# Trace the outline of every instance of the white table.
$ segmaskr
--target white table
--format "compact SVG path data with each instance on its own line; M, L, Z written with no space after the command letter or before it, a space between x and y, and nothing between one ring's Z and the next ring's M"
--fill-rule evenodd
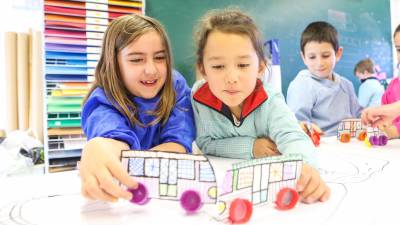
M361 142L353 140L349 143L341 143L332 138L323 138L317 152L320 157L320 168L321 174L328 183L332 190L332 197L327 203L308 204L298 204L293 210L285 211L278 211L271 205L255 208L249 224L352 224L400 224L398 205L400 198L398 192L400 188L399 176L400 168L400 140L389 141L388 146L373 148L368 148ZM80 183L77 172L65 172L54 174L18 177L0 180L0 224L99 224L182 224L221 224L210 217L205 207L200 213L193 215L186 215L176 202L152 200L146 206L138 206L125 201L112 204L86 201L79 195ZM221 166L237 160L215 159L211 161Z

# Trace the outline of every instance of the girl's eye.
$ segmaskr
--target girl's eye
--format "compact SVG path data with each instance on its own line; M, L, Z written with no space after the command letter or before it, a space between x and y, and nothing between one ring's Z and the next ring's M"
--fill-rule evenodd
M329 55L324 55L321 57L325 58L329 58L331 56Z
M156 56L155 59L157 61L163 61L167 58L164 56Z
M238 67L243 68L249 67L251 65L249 64L238 64Z
M129 61L134 63L138 63L143 61L143 59L139 58L135 59L130 59Z
M215 69L219 70L224 68L224 65L215 65L211 67L214 69Z
M312 60L316 58L315 56L309 56L311 57L307 57Z

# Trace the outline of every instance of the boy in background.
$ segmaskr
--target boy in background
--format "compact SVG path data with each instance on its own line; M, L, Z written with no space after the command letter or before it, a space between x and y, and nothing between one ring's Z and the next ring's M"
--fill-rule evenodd
M313 123L320 127L326 136L334 136L337 132L337 126L343 119L350 118L359 117L361 112L362 108L358 103L354 88L351 82L345 78L334 72L335 65L340 59L344 50L339 46L337 30L329 23L320 21L309 24L302 33L300 45L301 49L301 56L307 69L300 71L296 77L289 85L287 96L287 104L295 114L298 120L307 123Z
M374 63L370 58L367 58L362 60L357 63L354 69L354 74L360 79L361 83L358 93L358 100L359 104L363 107L370 107L379 106L381 101L382 96L384 92L384 88L381 84L376 77L376 73Z

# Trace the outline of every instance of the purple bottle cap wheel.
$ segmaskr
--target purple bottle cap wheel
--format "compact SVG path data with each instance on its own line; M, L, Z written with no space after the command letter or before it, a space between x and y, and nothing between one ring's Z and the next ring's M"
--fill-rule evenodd
M381 146L385 146L386 145L388 141L388 137L384 135L381 135L379 138L379 142Z
M371 136L369 139L369 141L371 144L372 145L379 145L379 141L377 136Z
M141 183L139 183L137 189L129 189L127 190L133 194L132 200L131 198L130 202L140 205L143 205L149 202L150 198L148 198L148 191L145 185Z
M183 209L188 213L193 213L195 212L202 207L201 197L200 196L198 192L193 190L186 190L182 195L180 199L180 203Z

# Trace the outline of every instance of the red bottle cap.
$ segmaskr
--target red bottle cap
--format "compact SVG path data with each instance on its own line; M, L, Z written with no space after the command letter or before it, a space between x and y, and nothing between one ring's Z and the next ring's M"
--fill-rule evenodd
M245 199L238 199L240 198L236 199L231 203L229 211L229 218L232 222L233 223L244 223L248 221L251 217L253 208L251 203L249 200Z
M295 190L291 188L284 188L280 190L277 195L276 206L279 210L288 210L293 208L296 204L298 202L299 196L296 190Z

